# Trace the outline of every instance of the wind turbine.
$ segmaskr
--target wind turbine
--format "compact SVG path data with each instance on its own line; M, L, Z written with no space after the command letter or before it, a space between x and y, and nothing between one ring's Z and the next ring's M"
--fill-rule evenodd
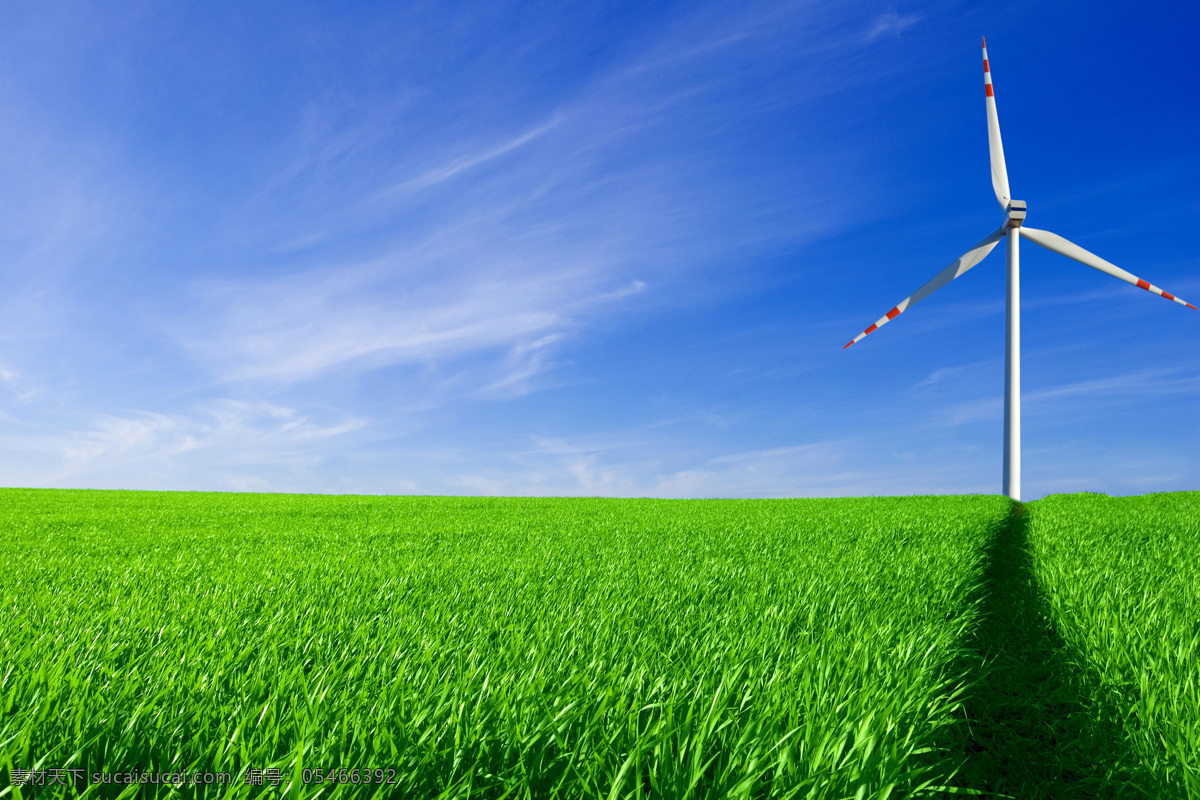
M992 182L996 197L1004 211L1001 226L982 240L843 347L848 348L935 291L966 272L985 258L1002 238L1007 242L1005 387L1003 471L1003 492L1014 500L1020 501L1020 459L1019 252L1019 236L1023 236L1036 244L1192 309L1196 307L1110 263L1054 233L1024 226L1026 202L1011 199L986 48L986 39L983 39L983 56L987 118Z

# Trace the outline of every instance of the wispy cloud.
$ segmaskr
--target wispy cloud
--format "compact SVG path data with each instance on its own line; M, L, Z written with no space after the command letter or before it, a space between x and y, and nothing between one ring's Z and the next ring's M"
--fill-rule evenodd
M290 472L311 467L322 461L322 443L364 429L366 419L345 416L332 422L322 422L293 408L260 401L251 403L233 400L218 400L198 405L188 413L167 414L144 411L94 415L83 428L46 431L39 425L26 423L0 435L5 450L23 455L21 469L0 473L3 485L110 485L115 478L117 487L132 488L131 481L145 488L182 488L198 479L223 483L220 473L237 474L240 470L279 466ZM203 477L193 473L200 466Z
M667 497L730 497L807 496L832 493L834 487L841 487L859 477L856 470L847 467L848 443L844 441L829 441L810 444L775 448L731 454L708 459L695 467L662 476L655 483L652 495Z
M696 77L696 71L782 35L758 15L724 13L726 34L713 39L711 24L691 30L686 22L599 72L549 108L527 109L525 130L510 121L441 141L395 152L374 131L342 137L335 126L321 131L337 144L324 149L309 141L297 163L322 162L319 177L310 166L293 167L274 179L237 224L244 230L272 228L293 247L344 244L370 234L377 245L370 257L313 255L307 267L261 277L201 278L163 326L219 381L265 380L283 386L313 381L335 372L365 372L405 364L444 380L458 361L475 376L465 391L485 396L521 394L561 361L554 354L569 344L571 332L626 312L632 297L646 290L641 306L672 307L730 287L706 289L704 275L744 249L815 238L845 213L820 184L845 174L834 170L789 183L795 202L812 210L781 218L737 186L715 194L698 173L696 155L709 147L707 125L687 118L697 96L718 90ZM309 197L287 218L294 232L285 233L266 205L268 198ZM339 182L336 163L344 152L355 152L355 176ZM453 197L426 191L454 181ZM249 224L254 213L272 217L264 226ZM365 179L364 163L375 166L376 180ZM801 28L785 15L775 23Z
M940 384L948 379L982 366L992 366L997 362L990 360L985 360L957 366L939 368L934 370L922 380L911 387L915 389Z
M974 478L975 465L964 471L961 461L930 464L930 454L895 453L881 464L876 442L847 438L709 456L648 435L644 429L640 439L634 431L610 441L599 438L540 440L536 449L513 454L510 465L465 473L454 479L460 490L491 495L573 495L680 498L765 497L801 497L994 491L989 476ZM659 457L649 461L632 460L631 454L654 451ZM983 476L991 465L984 462Z
M1180 369L1157 369L1140 371L1104 378L1063 383L1051 388L1022 392L1022 414L1057 415L1063 413L1063 401L1073 398L1085 399L1095 410L1102 401L1110 405L1114 400L1141 403L1152 397L1185 396L1200 393L1200 379ZM1002 420L1003 396L975 397L955 399L927 410L922 428L951 428L978 422ZM953 375L978 364L936 370L912 388L933 386Z
M1137 371L1109 377L1061 384L1052 388L1024 394L1024 403L1036 410L1047 409L1047 401L1078 396L1098 398L1126 397L1140 401L1152 396L1183 395L1195 395L1200 392L1200 378L1179 369L1154 369Z
M397 192L414 192L450 179L461 173L515 150L538 138L559 124L561 117L556 116L548 122L484 152L456 158L446 165L435 168L417 177L406 181L386 191L385 195Z
M894 8L873 18L863 37L866 42L872 42L886 36L898 36L921 20L922 16L915 14L900 14Z
M1003 412L1003 397L997 396L952 401L940 406L923 409L924 422L919 424L920 429L952 428L980 422L1001 420Z
M548 270L522 263L460 265L454 280L432 278L439 256L401 254L388 261L343 268L331 274L310 273L254 283L214 284L205 287L203 308L178 334L196 356L212 367L221 380L268 380L285 384L314 379L336 370L368 370L393 365L415 365L432 369L469 354L494 350L493 369L482 370L475 389L509 389L540 372L567 331L588 313L645 289L644 282L632 281L620 288L597 286L604 277L586 266Z

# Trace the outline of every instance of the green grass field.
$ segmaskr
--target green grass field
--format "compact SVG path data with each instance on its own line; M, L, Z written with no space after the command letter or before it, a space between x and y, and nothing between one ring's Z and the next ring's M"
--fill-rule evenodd
M164 796L163 786L96 782L131 773L229 772L230 783L176 789L180 797L883 798L982 792L1020 797L1200 797L1196 787L1198 572L1186 556L1199 545L1200 492L1120 499L1084 495L1052 497L1018 508L997 496L735 501L358 497L26 490L0 490L0 646L0 796ZM74 768L76 788L31 786L33 775L70 780Z
M1093 699L1086 731L1093 741L1083 740L1080 748L1108 752L1113 773L1138 779L1154 796L1200 798L1200 491L1126 498L1095 495L1052 496L1036 503L1029 525L1032 570L1070 657L1076 662L1085 694ZM1099 732L1115 732L1110 743Z

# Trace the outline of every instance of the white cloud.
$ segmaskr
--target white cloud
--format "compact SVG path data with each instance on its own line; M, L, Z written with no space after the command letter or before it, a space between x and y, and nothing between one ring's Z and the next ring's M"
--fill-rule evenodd
M913 386L913 389L940 384L949 379L980 366L994 366L997 362L993 360L984 360L956 366L939 368L934 370L925 378Z
M856 481L861 473L846 468L845 464L849 449L847 441L830 441L738 453L708 459L695 467L659 477L650 494L661 497L785 497L806 496L834 493L834 487L844 487L846 483Z
M287 471L302 471L323 461L323 442L364 429L367 420L347 416L327 424L295 409L266 402L219 400L197 406L189 414L164 414L137 410L123 414L95 414L83 428L45 430L43 426L23 424L24 432L0 435L3 448L23 457L7 463L8 473L0 475L3 485L76 486L131 488L182 488L196 469L204 473L204 482L223 473L234 474L247 468L280 467Z
M549 356L568 330L590 311L643 290L645 283L636 280L615 291L599 285L605 277L593 268L565 265L556 270L525 263L460 264L457 274L442 279L435 275L440 257L409 253L371 264L339 269L328 275L313 271L285 278L205 287L201 309L177 333L191 351L223 380L265 380L288 384L319 378L337 370L363 371L393 365L436 367L464 356L493 350L493 368L481 370L472 390L508 394L552 363ZM479 253L463 253L464 261L480 257Z
M1142 403L1148 398L1172 395L1194 395L1200 392L1200 379L1179 369L1160 369L1134 372L1110 377L1065 383L1045 389L1030 392L1028 376L1021 397L1022 415L1061 415L1069 402L1073 414L1083 405L1110 408L1113 402ZM956 427L977 422L1001 422L1003 413L1003 396L999 393L990 397L970 397L927 407L926 419L920 429ZM972 364L935 370L911 389L935 386L966 370L995 362L983 361ZM971 388L963 385L952 388L966 392ZM943 394L952 389L938 389Z
M919 425L919 430L927 430L962 426L977 422L994 421L999 423L1003 414L1003 397L999 395L994 397L976 398L952 402L936 407L925 406L925 421Z
M967 492L990 493L997 491L988 456L976 465L968 453L969 468L964 469L962 460L940 461L938 453L900 453L881 464L876 442L849 438L712 456L694 452L681 452L667 442L637 439L633 432L606 442L602 436L591 440L539 439L534 450L511 454L510 463L459 475L453 483L467 492L501 496L599 496L680 498L792 497L894 495ZM658 453L657 461L634 460L631 454Z
M1147 397L1177 394L1194 395L1200 392L1200 378L1178 369L1159 369L1138 371L1116 376L1062 384L1049 389L1028 393L1023 396L1024 403L1040 409L1049 407L1045 402L1074 396L1090 396L1098 398L1124 396L1134 400L1140 400Z
M892 9L883 14L876 16L871 22L864 36L865 42L872 42L884 36L898 36L921 20L921 16L914 14L903 15Z
M771 209L749 183L712 188L709 161L712 132L707 121L689 118L694 98L716 89L704 75L729 75L719 64L769 45L762 70L794 57L794 38L819 43L838 15L830 10L762 7L699 7L636 45L544 106L515 106L501 123L485 115L471 129L406 93L397 110L349 111L333 99L330 108L308 107L298 133L284 137L296 151L227 225L266 252L303 252L362 240L374 243L369 255L303 255L305 267L267 278L205 279L191 308L170 313L172 334L219 380L265 380L285 385L314 380L338 371L361 372L399 364L437 370L472 356L473 392L487 395L523 393L557 363L555 354L579 325L599 326L632 294L654 285L654 303L677 305L705 292L728 294L728 284L715 289L702 275L739 248L815 238L847 212L829 185L855 173L853 163L830 165L844 154L830 152L799 167L786 204L773 197ZM867 77L820 64L793 64L799 71L820 71L820 79L794 83L826 92ZM809 97L797 88L797 96L761 101L800 104ZM453 180L453 196L423 191Z
M465 171L517 149L536 139L555 127L561 122L561 117L557 115L548 122L499 145L477 154L461 156L442 166L434 168L415 178L403 182L397 186L387 190L385 194L396 192L408 193L417 191L448 180Z
M30 381L15 370L9 369L0 363L0 384L14 395L17 404L27 404L41 393L41 389L33 385Z

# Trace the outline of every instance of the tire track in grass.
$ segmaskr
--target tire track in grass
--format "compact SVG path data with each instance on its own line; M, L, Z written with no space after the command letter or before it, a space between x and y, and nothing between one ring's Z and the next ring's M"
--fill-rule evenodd
M975 682L964 703L966 719L958 728L959 741L952 751L964 763L953 783L963 792L991 797L1012 797L1020 800L1154 797L1151 792L1117 776L1113 764L1128 763L1119 731L1111 719L1100 725L1075 663L1053 625L1035 577L1028 547L1026 507L1014 502L1013 513L990 545L981 587L982 599L980 619L970 646Z

